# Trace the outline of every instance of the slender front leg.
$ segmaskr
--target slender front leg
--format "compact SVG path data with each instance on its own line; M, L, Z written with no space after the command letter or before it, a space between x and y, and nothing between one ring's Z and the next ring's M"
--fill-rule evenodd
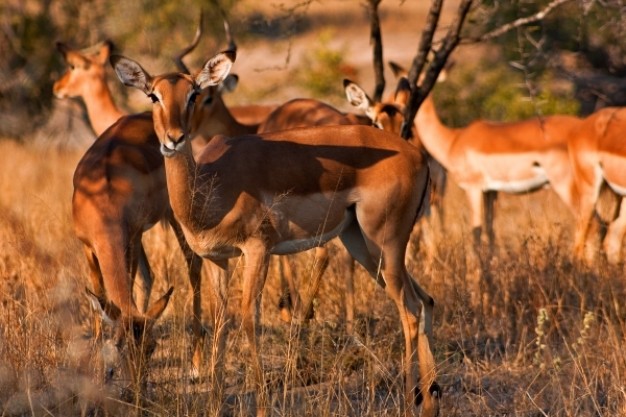
M209 363L212 385L212 392L211 407L209 415L219 415L223 401L224 391L224 365L225 359L226 343L230 327L230 323L227 313L228 264L228 259L205 262L208 270L206 277L209 284L208 288L209 296L209 314L213 328L213 339L211 347L211 354ZM197 346L194 356L194 364L201 362L201 346Z
M483 214L483 194L481 189L472 189L466 190L470 211L470 223L473 241L473 249L476 256L479 257L482 245L481 241Z
M494 209L495 201L497 197L497 192L492 190L483 192L484 223L488 240L488 252L485 258L485 267L489 268L488 267L492 257L493 257L495 246L495 236L493 224L494 220Z
M153 274L143 245L141 239L139 239L136 248L140 279L140 296L137 304L141 310L144 314L148 309L153 281Z
M202 325L201 279L202 263L202 259L193 252L186 241L182 230L179 224L174 220L172 215L170 219L170 224L173 230L178 243L183 253L188 269L190 283L193 293L193 317L192 315L193 349L191 376L193 380L199 376L200 368L202 361L202 348L204 336L204 331Z
M248 241L242 249L245 260L245 265L243 273L243 289L241 305L242 310L242 327L248 339L252 364L251 363L256 396L255 400L256 416L263 417L267 414L270 406L269 393L265 383L262 361L259 351L257 336L257 320L263 288L267 274L269 262L269 252L263 242L259 240Z

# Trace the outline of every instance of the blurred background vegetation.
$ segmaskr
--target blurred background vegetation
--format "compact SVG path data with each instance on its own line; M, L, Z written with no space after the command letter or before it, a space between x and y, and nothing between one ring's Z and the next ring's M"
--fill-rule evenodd
M279 89L290 87L293 95L316 97L337 104L344 103L341 78L367 78L362 72L371 71L371 57L368 68L361 71L346 52L352 36L369 37L368 18L363 2L356 0L337 0L266 2L247 0L187 0L183 3L172 0L140 0L133 2L114 0L5 0L0 3L0 124L0 136L28 140L35 132L50 128L46 124L56 103L52 96L52 84L65 68L61 57L54 47L55 41L64 41L76 47L85 47L110 38L119 50L163 70L173 68L171 55L192 39L201 9L205 16L205 34L199 48L203 51L190 66L199 65L206 56L225 46L220 9L228 16L239 45L258 45L288 40L283 62L265 64L285 67L280 83L256 85L254 91L243 89L250 101L273 101ZM437 88L436 95L444 120L451 125L464 125L477 118L507 121L553 113L587 114L599 107L626 104L626 83L622 79L626 72L626 42L622 35L626 20L620 0L572 0L538 23L519 28L487 42L461 45L453 57L455 65L447 81ZM462 33L468 37L480 35L517 18L530 15L545 7L549 0L477 0ZM417 0L384 0L380 6L382 23L390 11L401 10ZM315 33L312 44L309 38L298 60L290 55L299 35ZM363 29L338 43L334 38L358 24ZM128 91L111 82L116 97L126 104ZM417 43L404 45L407 67L417 48ZM423 28L408 20L403 26L408 26L418 36ZM321 20L309 10L314 4L326 14ZM387 77L387 93L392 90L393 77ZM383 40L393 35L383 28ZM426 12L430 2L419 0ZM362 52L370 58L372 50Z

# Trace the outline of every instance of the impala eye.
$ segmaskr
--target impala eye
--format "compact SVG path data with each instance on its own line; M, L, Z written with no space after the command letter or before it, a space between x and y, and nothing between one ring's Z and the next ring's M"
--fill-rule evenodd
M148 94L148 96L152 101L153 103L157 103L159 100L157 96L153 93L149 93L151 94Z
M207 106L211 104L213 100L213 96L210 94L206 96L203 101L203 105L205 105Z
M191 104L195 104L196 99L198 95L198 93L194 91L194 92L191 93L189 97L189 103Z

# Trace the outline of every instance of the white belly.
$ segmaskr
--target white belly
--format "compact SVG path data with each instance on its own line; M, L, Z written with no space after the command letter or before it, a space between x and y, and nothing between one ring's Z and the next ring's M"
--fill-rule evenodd
M548 178L543 168L539 166L535 166L533 169L534 176L517 180L503 180L487 178L484 190L487 191L498 191L515 194L529 192L540 188L548 184Z
M329 241L338 236L353 219L353 213L347 210L344 218L335 228L327 232L306 238L287 240L277 243L271 250L271 254L283 255L301 252L307 250L324 245Z
M626 187L606 181L609 186L613 191L621 196L626 196Z

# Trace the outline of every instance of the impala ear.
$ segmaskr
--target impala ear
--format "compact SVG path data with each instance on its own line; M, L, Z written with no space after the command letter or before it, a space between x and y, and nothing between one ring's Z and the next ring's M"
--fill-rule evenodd
M388 64L393 73L396 78L402 77L406 77L408 76L408 72L405 68L394 62L389 60Z
M168 291L159 300L155 301L152 305L148 310L145 315L149 318L156 321L161 316L168 304L174 288L170 287Z
M409 80L405 77L401 77L398 82L394 96L394 102L399 105L406 105L409 99L411 91Z
M109 324L109 325L113 325L119 318L121 314L121 310L113 304L107 301L103 298L98 296L91 291L87 288L85 288L86 295L93 309L98 312L102 316L103 320Z
M347 98L351 105L357 108L366 112L372 107L372 101L365 91L358 85L350 80L344 78L343 82L344 86L344 90Z
M150 93L152 78L148 72L142 68L140 64L131 59L125 57L121 55L114 55L116 54L110 56L109 60L120 80L124 85L137 88L147 94Z
M233 51L227 51L219 53L205 63L200 71L194 78L200 89L220 84L228 76L236 57L236 53Z
M67 54L71 49L68 45L62 42L58 41L57 43L56 41L56 47L58 51L62 54L65 59Z
M98 49L95 59L100 65L105 65L108 60L111 53L114 49L114 45L111 40L107 39L107 40L103 41Z

